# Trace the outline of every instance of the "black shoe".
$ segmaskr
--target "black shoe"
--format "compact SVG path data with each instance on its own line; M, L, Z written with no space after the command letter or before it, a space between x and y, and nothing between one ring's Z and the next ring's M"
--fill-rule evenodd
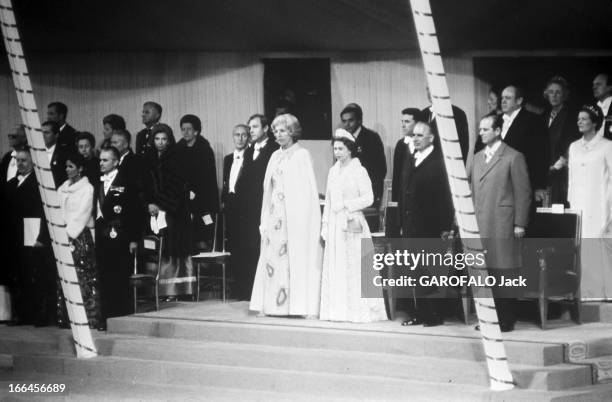
M505 324L501 324L500 322L500 328L501 332L510 332L514 330L514 328L515 324L513 323Z
M474 328L474 330L479 331L480 331L480 326L478 323Z
M443 325L444 321L441 317L436 317L432 319L425 321L423 324L424 327L432 327L436 326Z
M401 326L414 326L423 324L423 322L417 318L413 318L402 322Z

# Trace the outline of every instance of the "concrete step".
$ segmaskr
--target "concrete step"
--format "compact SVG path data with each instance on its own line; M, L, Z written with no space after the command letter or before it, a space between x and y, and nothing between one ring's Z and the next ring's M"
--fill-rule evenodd
M595 383L612 383L612 355L608 355L606 356L600 356L592 358L584 359L576 362L575 364L583 364L590 367L593 371L593 377Z
M0 400L5 401L129 401L200 401L204 400L225 401L288 401L307 402L312 401L319 402L334 401L339 400L324 397L316 398L312 396L289 393L251 390L247 393L243 390L206 386L178 386L170 384L134 383L119 381L97 379L92 377L75 377L49 374L16 372L0 381ZM9 384L65 384L65 391L60 393L18 393L9 391Z
M69 396L66 400L269 400L310 400L314 401L323 400L400 400L423 401L442 400L465 401L561 401L565 402L602 400L603 395L612 396L612 387L604 388L588 387L577 390L547 391L532 390L490 391L487 387L449 383L435 383L403 379L394 379L375 376L347 375L238 367L106 357L87 359L45 355L35 356L16 356L14 377L18 379L20 373L28 373L39 384L51 375L57 375L68 379ZM595 393L599 399L588 398Z
M295 347L351 351L358 351L399 355L435 357L474 361L484 361L485 357L481 339L449 336L415 335L417 334L334 329L311 328L300 326L260 324L149 318L129 316L113 318L108 321L109 333L120 334L131 334L151 337L188 339L194 340ZM512 363L539 366L546 366L564 363L564 348L562 344L505 340L504 344L509 359Z
M97 341L99 353L105 355L138 359L243 367L278 369L290 368L297 371L374 376L411 380L488 386L489 378L485 362L480 361L476 362L447 358L412 356L398 353L394 354L293 347L219 342L196 341L168 338L135 338L104 338ZM556 390L592 384L592 374L589 366L564 364L542 367L512 364L511 368L518 387L522 388Z
M581 318L583 322L603 322L612 323L612 303L599 303L583 302L581 305Z
M45 353L60 353L75 354L71 331L67 329L60 329L53 327L13 326L0 325L0 354L27 353L32 353L36 354Z

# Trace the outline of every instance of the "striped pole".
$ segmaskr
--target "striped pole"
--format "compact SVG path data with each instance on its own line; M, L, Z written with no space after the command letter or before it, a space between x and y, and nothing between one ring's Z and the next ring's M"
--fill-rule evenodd
M22 120L26 130L27 140L30 146L36 176L52 243L52 247L66 304L74 342L78 357L92 357L97 355L97 351L93 341L84 306L76 272L60 207L60 201L57 194L41 130L41 126L18 30L11 0L0 0L0 17L1 29L17 96Z
M475 254L484 252L475 215L471 191L464 166L452 109L451 101L429 0L410 0L414 20L428 85L431 93L432 103L441 144L460 234L463 240L464 250ZM474 299L482 337L490 380L491 390L506 390L515 387L509 367L491 289L473 288L473 295L480 295ZM487 272L483 267L476 268L472 266L467 268L471 277L480 276L483 282Z

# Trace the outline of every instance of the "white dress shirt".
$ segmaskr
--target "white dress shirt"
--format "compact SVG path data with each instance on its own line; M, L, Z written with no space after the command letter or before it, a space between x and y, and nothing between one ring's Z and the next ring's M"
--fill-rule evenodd
M487 145L484 150L485 158L485 163L489 163L492 158L498 149L501 145L502 141L497 141L492 145Z
M101 181L103 182L104 186L104 193L106 196L111 185L118 173L118 169L115 169L109 173L105 174L101 176Z
M415 149L413 136L405 135L403 141L408 146L410 153L410 154L414 154Z
M235 193L235 186L238 176L243 164L244 149L239 151L235 150L233 153L233 161L230 172L229 177L229 193Z
M501 137L503 139L505 139L505 137L514 120L522 108L518 108L508 116L508 115L505 114L501 117L503 117L503 123Z
M57 144L55 144L50 147L51 148L46 148L46 152L48 159L49 163L51 163L51 162L56 145Z
M13 178L17 175L16 154L17 153L14 149L11 153L11 159L8 166L6 180L7 182Z
M27 178L31 173L30 171L29 173L28 173L24 175L17 175L18 182L17 187L21 186L22 184Z
M612 96L608 96L607 98L602 101L598 101L597 104L602 110L603 111L603 115L606 116L608 114L612 101Z
M262 148L267 144L268 138L266 137L263 141L256 143L252 146L254 146L253 160L256 160Z
M432 153L434 148L432 143L428 147L421 151L417 151L414 156L415 156L415 167L419 166L427 156L428 156Z
M361 131L362 127L363 126L359 126L359 127L352 135L355 139L355 141L358 137Z

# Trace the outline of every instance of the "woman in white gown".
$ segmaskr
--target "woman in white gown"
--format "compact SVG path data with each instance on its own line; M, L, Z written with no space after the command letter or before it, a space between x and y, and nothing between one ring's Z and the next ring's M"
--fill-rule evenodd
M387 319L382 290L379 298L363 298L361 282L362 276L361 263L362 239L368 239L368 251L373 249L370 232L362 210L373 203L373 196L370 179L359 159L352 156L355 151L355 141L351 134L342 129L338 129L333 141L334 153L337 161L330 170L328 177L321 235L325 242L323 269L322 278L320 319L335 321L369 322Z
M321 279L321 256L320 229L321 215L317 188L310 153L297 143L302 129L295 115L283 114L275 118L271 126L280 148L272 154L266 170L260 222L261 248L249 309L268 315L297 315L315 317L319 314Z
M596 106L585 105L579 111L577 124L582 137L571 144L569 148L568 165L569 169L568 200L572 209L580 210L582 214L581 281L581 299L586 300L612 300L612 231L612 141L603 137L603 133L598 132L603 123L603 112Z

